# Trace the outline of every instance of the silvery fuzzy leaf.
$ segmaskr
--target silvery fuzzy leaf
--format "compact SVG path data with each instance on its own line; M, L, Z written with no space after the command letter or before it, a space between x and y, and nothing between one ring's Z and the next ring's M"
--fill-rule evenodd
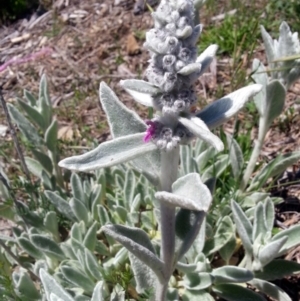
M202 182L198 173L192 173L187 175L180 178L173 183L172 188L172 193L164 191L160 191L155 193L155 197L159 200L168 204L174 207L179 207L191 210L202 211L207 212L211 203L212 199L211 193L207 187Z
M215 56L218 49L218 45L214 44L206 48L196 60L196 62L200 63L201 65L201 70L200 75L202 75L207 69L213 60Z
M94 284L92 280L81 270L77 268L69 266L61 266L60 269L66 280L67 280L78 287L84 289L84 291L88 293L92 293L94 288Z
M57 120L55 120L53 119L51 123L47 129L46 130L44 139L48 148L52 153L56 153L57 149L58 136L58 125Z
M106 225L106 224L111 222L110 217L106 209L103 205L97 205L97 210L99 218L100 224L102 226Z
M220 99L215 101L196 114L196 116L205 122L209 129L212 129L222 124L237 113L245 104L250 98L261 91L262 87L260 84L255 84L240 89Z
M56 280L51 276L43 269L41 269L40 272L40 276L46 295L48 301L50 301L50 294L53 292L60 298L65 301L74 301L74 299L62 288L60 284L58 284Z
M286 22L282 22L279 29L280 29L280 33L278 41L278 57L285 57L291 55L295 53L294 43L291 31L287 23Z
M292 299L288 296L286 292L284 292L281 288L274 284L267 281L256 278L249 282L249 283L256 288L261 292L273 298L274 300L279 301L292 301Z
M27 101L32 107L36 106L37 102L36 98L35 98L31 92L25 89L24 90L24 97Z
M92 276L93 278L97 280L101 280L103 278L101 274L100 269L103 273L103 269L101 266L101 269L95 257L89 250L85 249L85 258L84 256L85 266L86 266L88 271Z
M281 154L271 161L255 176L251 182L250 186L247 190L247 191L256 190L263 186L266 182L269 179L275 177L283 172L290 166L296 163L300 158L300 151L296 151L289 153L285 154Z
M51 191L45 191L44 193L47 198L54 206L59 212L69 219L73 220L71 221L76 221L77 219L73 213L73 212L68 202L66 201L61 197L57 194Z
M230 258L231 258L235 251L236 245L236 236L234 232L233 234L228 242L218 251L223 260L227 263L229 263Z
M141 80L130 79L128 80L124 80L120 81L120 85L134 98L137 102L149 107L153 106L152 100L152 96L158 94L162 92L159 88L145 81Z
M210 159L214 157L217 153L216 149L215 148L211 146L212 147L209 147L204 151L196 157L196 161L198 165L199 170L202 171L202 170L207 164ZM199 139L198 141L200 141Z
M183 280L185 288L191 291L198 290L202 290L209 287L213 284L214 279L212 275L209 273L204 272L202 273L189 273L185 275Z
M253 225L252 240L255 241L259 234L260 235L261 233L262 237L265 237L267 231L266 218L263 204L262 203L258 203L255 208L254 218Z
M27 205L25 203L18 200L16 200L15 205L16 203L16 207L18 214L25 222L34 227L41 230L44 229L43 218L39 215L33 211L29 209Z
M221 218L216 230L216 231L212 237L208 238L205 242L203 253L207 255L207 256L212 254L219 250L228 243L231 238L233 233L234 233L234 226L232 221L229 216L225 216L224 218Z
M41 178L42 172L44 169L42 165L36 160L29 157L25 157L24 159L29 171L35 176L39 178Z
M253 279L254 276L252 272L246 269L238 267L232 266L224 266L219 268L213 269L212 273L211 273L214 278L214 284L229 283L242 283L247 282Z
M89 222L89 215L88 211L86 207L82 202L75 198L72 198L69 203L74 215L76 216L77 220L82 221L84 221L85 225L87 226Z
M264 26L261 25L260 27L265 49L266 54L268 63L270 64L274 61L275 57L275 55L274 42L272 38L265 29Z
M93 293L91 301L105 301L108 296L109 298L109 293L105 287L105 283L103 281L99 281L95 287Z
M206 181L210 179L211 178L218 178L224 171L230 163L229 155L227 154L225 154L218 157L219 159L211 165L206 169L204 171L201 177L203 181Z
M266 69L262 62L259 60L255 58L253 61L252 66L252 70L254 73L252 77L256 83L257 84L261 84L263 87L260 93L256 94L254 97L254 102L257 109L261 117L264 113L264 109L266 100L266 88L269 82L268 74Z
M215 301L215 299L208 293L204 290L200 290L196 291L185 289L185 290L182 296L182 300L185 301L197 301L201 300L202 301Z
M146 265L143 262L136 258L136 256L130 253L129 254L130 266L131 266L134 276L136 284L136 289L139 294L143 293L147 290L152 289L154 289L156 284L156 278L152 270ZM149 301L153 301L153 297L152 299L149 299Z
M300 75L300 69L299 62L296 62L294 66L289 72L285 79L286 81L286 85L287 89L297 80L299 79Z
M52 211L48 211L44 219L44 224L46 229L53 235L57 242L58 240L59 242L60 233L59 235L58 224L58 218L56 212Z
M29 142L36 147L39 147L44 144L38 133L35 127L20 113L18 109L11 104L7 103L7 107L10 115L12 119L16 124L22 133Z
M153 246L147 234L143 230L136 228L132 228L119 225L107 225L102 227L103 231L110 236L120 243L125 247L140 260L153 270L153 272L157 275L160 280L164 279L163 268L164 266L162 261L155 255L155 251Z
M191 74L195 72L199 73L200 72L202 67L200 63L194 62L196 63L192 63L187 65L178 71L177 73L181 75L186 76Z
M263 109L261 117L263 119L261 122L266 125L263 125L267 128L265 130L269 129L268 128L276 117L277 117L282 113L284 106L285 101L286 91L284 87L279 80L274 80L267 85L266 92L266 96L265 101L263 105Z
M59 245L51 239L45 236L37 234L30 235L30 239L34 246L36 247L47 256L54 259L60 260L64 260L65 256Z
M181 145L180 148L180 162L181 166L180 168L182 172L182 176L193 172L197 172L197 169L196 162L192 156L192 150L190 145Z
M200 119L192 116L188 119L183 117L179 117L179 122L183 125L193 134L197 137L211 145L215 147L217 151L221 151L225 148L221 140L215 135L211 132L210 131L206 124Z
M263 202L263 203L268 199L270 194L269 193L253 192L253 193L249 195L244 197L244 199L242 203L244 208L255 207L259 202Z
M34 149L32 149L32 152L34 156L42 166L45 170L46 171L51 175L53 171L53 165L51 160L47 154L44 154L44 153Z
M255 292L240 285L230 284L218 284L220 285L213 286L212 290L220 297L226 299L224 300L233 301L266 301L266 299L259 294Z
M95 221L91 227L90 227L85 236L83 241L83 245L92 252L94 251L96 244L97 236L96 238L97 233L98 225L96 221Z
M38 126L42 131L45 131L46 129L45 122L44 118L37 109L18 98L17 99L18 103L20 106L26 113L31 122L32 122Z
M73 197L77 199L83 203L85 202L85 194L84 194L82 182L80 178L77 173L72 173L71 178L71 185Z
M248 254L252 254L252 234L253 228L249 220L244 213L241 208L236 202L232 200L231 205L234 220L236 225L236 229L243 243L243 245L245 249Z
M139 156L142 156L148 153L157 149L156 145L152 143L144 143L143 140L144 133L140 133L138 134L134 134L114 139L115 140L108 141L101 144L95 149L81 155L67 158L59 162L59 166L72 170L83 171L89 171L97 169L109 167L132 160Z
M44 256L43 252L42 252L31 243L31 241L24 237L20 237L16 239L19 245L24 251L28 253L28 255L33 257L35 259L39 259L44 258Z
M177 261L189 250L196 238L203 223L206 214L202 211L193 211L181 208L176 216L175 227L175 231L178 238L179 236L181 243L179 250L177 252ZM202 238L205 240L205 237ZM205 228L204 226L201 228Z
M111 132L113 137L116 138L127 135L132 134L141 133L146 131L146 125L138 115L134 112L130 110L122 103L120 101L112 90L103 82L101 82L99 91L101 104L107 116ZM133 166L139 171L145 174L150 181L155 185L158 185L159 181L160 159L160 153L158 150L149 154L145 154L142 158L138 158L132 161Z
M44 118L46 127L47 127L50 125L52 117L52 106L51 101L49 95L47 82L45 74L43 74L40 81L39 90L39 95L38 104L39 110Z
M132 170L130 169L128 169L125 176L124 192L125 201L125 205L127 209L130 209L130 205L133 201L135 193L136 183L135 176Z
M241 175L244 164L244 160L242 151L238 143L231 135L227 134L226 133L227 143L228 143L229 155L231 165L233 174L235 179L238 179Z
M139 208L141 204L141 195L140 193L136 195L130 204L130 213L132 213L138 211Z
M287 240L280 250L278 256L280 256L284 254L290 249L300 244L300 235L299 237L300 229L300 225L294 225L296 226L292 226L288 229L282 231L273 236L272 241L273 242L277 241L286 236L287 238Z
M28 300L40 300L41 295L40 294L36 288L35 285L31 279L26 272L22 271L21 271L18 278L19 278L17 283L16 284L16 288L19 293L26 298L28 298ZM4 296L5 295L1 296L4 297Z
M266 201L263 203L264 209L263 207L265 217L266 219L266 229L268 232L272 232L273 227L274 223L275 215L275 211L274 204L271 198L268 197Z
M272 281L277 279L281 279L287 276L299 274L300 272L300 264L297 263L293 261L280 259L277 259L272 261L263 268L263 270L259 271L255 271L255 278L258 278Z

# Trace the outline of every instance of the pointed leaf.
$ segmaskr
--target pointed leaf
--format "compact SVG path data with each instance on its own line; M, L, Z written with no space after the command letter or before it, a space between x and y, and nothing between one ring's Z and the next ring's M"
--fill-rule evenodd
M60 298L65 301L74 301L72 297L59 285L55 279L51 276L43 269L40 270L40 275L43 286L48 300L50 300L50 294L53 292Z
M211 145L215 147L217 151L221 151L225 148L221 140L209 130L205 123L200 119L196 117L192 117L189 119L183 117L179 117L179 122L183 125L192 133L197 137Z
M206 238L204 250L203 252L207 255L210 255L214 253L219 250L228 243L231 238L233 233L234 233L234 226L232 221L229 216L225 216L225 217L221 219L216 230L216 231L213 236L207 239Z
M131 253L129 253L130 265L132 269L136 283L136 289L139 294L143 293L147 290L152 289L154 288L156 283L156 279L155 275L151 269L134 255Z
M41 251L32 244L27 238L23 237L19 237L17 240L18 243L21 248L31 256L36 259L40 259L44 258L43 252Z
M102 276L100 272L100 268L98 263L95 257L91 252L86 249L85 250L85 256L84 261L85 259L85 264L89 272L94 278L94 279L98 280L102 279Z
M100 100L104 110L108 118L110 129L112 134L114 138L116 138L130 134L142 133L146 131L146 125L140 118L136 113L126 108L125 104L122 104L113 91L103 82L100 85ZM158 150L139 158L135 159L132 163L136 169L144 173L154 183L152 184L158 185L159 181L159 177L158 170L160 170L160 153Z
M267 86L266 94L266 98L263 111L263 115L261 116L262 117L268 128L269 127L275 118L279 116L282 112L284 107L286 92L286 91L283 85L277 80L275 80L270 83Z
M94 251L96 244L97 239L96 234L97 236L97 231L98 227L97 222L94 222L94 223L90 228L86 234L83 243L83 245L92 252Z
M249 283L256 288L261 292L273 298L274 300L279 301L292 301L292 299L288 296L286 292L285 292L279 287L272 283L259 279L254 279Z
M49 238L45 236L37 234L30 235L30 239L35 246L42 252L49 257L54 259L63 260L65 259L65 256L58 244Z
M19 293L20 293L25 297L30 297L30 300L40 300L41 297L40 294L36 288L35 285L27 273L21 271L18 283L16 284L16 288ZM4 299L5 301L5 297L3 295Z
M200 63L202 68L201 67L201 71L200 75L202 75L207 69L213 60L215 56L218 49L218 45L214 44L206 48L197 59L196 62Z
M249 220L244 213L239 205L234 201L232 201L231 204L232 211L237 230L238 233L242 241L247 253L252 254L252 233L253 229L251 224Z
M258 84L254 84L240 89L212 103L196 114L196 116L205 122L209 129L214 128L222 124L237 113L245 104L248 100L256 94L262 90L262 86Z
M36 147L40 147L43 143L42 140L38 134L37 130L35 128L13 105L9 104L7 104L8 110L12 119L16 124L22 133L25 137L32 145Z
M249 289L243 287L239 285L231 284L220 284L213 287L213 291L220 297L225 299L228 301L266 301L266 299L260 295Z
M152 101L152 95L155 95L161 93L161 90L157 87L156 87L145 81L141 80L130 79L128 80L124 80L120 81L120 85L138 102L144 105L149 107L153 106Z
M93 293L91 301L105 301L109 295L109 294L105 288L105 285L103 281L99 281L95 287Z
M36 101L37 103L36 99L31 92L25 89L24 92L24 96L29 104L32 106L36 106Z
M79 221L84 221L85 225L88 225L89 220L89 216L88 211L86 207L82 202L75 198L72 198L70 201L70 206L74 214Z
M44 139L48 148L52 153L56 153L57 149L58 133L58 125L57 120L54 120L53 118L52 122L47 129L45 133L45 137Z
M145 232L141 230L136 228L132 228L119 225L107 225L102 228L105 233L115 239L125 247L132 253L140 260L153 270L155 274L160 278L158 279L164 279L163 270L163 264L161 260L155 255L153 246L149 238Z
M34 156L46 171L51 175L53 171L53 167L52 162L48 155L44 154L44 153L34 149L32 149L32 152Z
M233 174L235 179L239 179L239 178L241 175L244 163L244 160L242 151L238 143L237 142L231 135L227 134L226 135L229 151L229 156Z
M61 268L60 268L62 273L67 280L77 286L85 290L85 292L90 293L92 293L94 289L94 284L92 280L88 277L86 276L84 272L74 267L68 266L61 266Z
M253 279L254 276L252 272L246 269L238 267L232 266L223 266L212 271L212 275L214 278L214 284L227 283L233 282L236 283L242 283L247 282Z
M265 237L267 233L266 218L263 205L262 203L258 203L255 208L254 218L253 225L252 240L255 241L259 234L260 235L261 233L262 237Z
M205 169L201 177L203 181L207 181L212 178L218 178L224 171L226 169L230 162L229 157L230 156L226 154L218 157L219 159L208 167L209 168Z
M275 215L275 210L273 202L271 199L271 198L268 197L266 201L264 203L264 207L263 209L266 220L265 219L266 225L266 230L270 232L272 231L274 223Z
M287 276L295 275L300 273L300 264L297 263L292 261L280 259L276 259L271 262L265 266L264 267L262 271L256 271L255 274L255 278L258 278L272 281L277 279L281 279Z
M287 238L287 240L282 247L278 256L285 254L288 250L296 246L300 245L300 235L299 237L300 229L300 225L296 225L294 226L293 226L288 229L282 231L276 234L272 239L273 242L277 241L286 236Z
M265 166L253 179L250 186L247 190L253 190L264 185L269 178L272 178L282 173L290 166L296 163L300 160L300 151L296 151L289 153L285 154L281 154L279 155Z
M264 26L260 25L261 33L263 39L265 50L268 62L270 64L274 61L275 57L275 52L273 39L272 38L265 29Z
M95 149L82 155L67 158L59 162L59 166L72 170L83 171L88 171L103 168L109 167L132 160L138 156L141 156L146 154L157 149L156 145L152 143L144 143L143 138L144 134L135 134L127 136L118 138L113 140L105 142L101 144Z
M44 191L45 195L49 201L53 204L58 211L66 217L74 221L78 220L77 219L73 213L73 212L68 202L66 201L61 197L57 194L51 191Z
M31 122L35 123L40 129L44 131L45 129L45 124L43 116L32 106L21 100L22 99L17 98L18 103L26 113Z
M173 193L162 191L155 193L155 197L159 200L167 203L173 206L178 206L186 209L206 212L211 204L212 198L211 194L207 186L202 183L200 176L196 173L192 173L187 175L180 178L173 183L172 188ZM198 197L201 196L201 199Z

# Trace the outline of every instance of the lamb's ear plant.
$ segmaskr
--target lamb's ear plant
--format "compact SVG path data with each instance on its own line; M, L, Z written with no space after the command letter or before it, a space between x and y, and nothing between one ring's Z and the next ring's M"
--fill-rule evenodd
M131 254L131 262L139 266L141 272L151 270L155 277L155 285L150 276L143 275L144 282L139 285L140 293L154 285L156 289L153 301L166 301L169 281L178 262L191 247L200 229L202 223L212 201L211 193L198 173L191 173L179 178L178 173L180 150L180 145L189 143L197 137L218 151L223 151L223 142L209 130L224 122L238 112L249 99L261 90L261 85L253 85L240 89L217 101L200 111L193 113L197 98L194 88L194 83L210 64L217 50L216 44L209 47L197 58L196 43L201 32L201 26L194 23L194 1L167 1L163 0L153 15L155 27L146 34L145 46L150 52L151 58L147 73L148 82L143 80L121 80L122 87L131 94L137 102L157 110L154 119L144 121L122 104L110 88L104 82L100 84L100 101L107 116L113 140L102 143L95 149L82 155L64 159L58 164L62 167L79 171L87 171L110 167L130 161L135 169L145 175L155 186L157 190L153 203L157 204L157 216L161 236L160 257L156 252L146 232L138 228L110 224L102 227L103 232L123 245ZM176 219L180 219L180 224L189 225L184 235L179 235L180 239L176 239Z
M268 179L279 175L289 166L297 162L300 158L300 154L298 151L287 154L280 155L271 162L258 173L252 180L249 187L248 186L251 175L254 170L267 133L273 121L277 117L283 112L284 108L286 93L288 89L300 76L300 62L299 58L300 52L300 43L298 37L298 33L292 33L286 22L283 22L280 26L279 40L273 40L262 25L261 30L267 57L268 65L266 68L258 59L254 59L252 68L253 72L252 76L255 82L263 86L262 92L258 94L254 97L254 102L257 108L259 115L259 122L258 135L253 151L246 169L244 173L240 188L243 192L247 187L247 191L254 191L262 187Z

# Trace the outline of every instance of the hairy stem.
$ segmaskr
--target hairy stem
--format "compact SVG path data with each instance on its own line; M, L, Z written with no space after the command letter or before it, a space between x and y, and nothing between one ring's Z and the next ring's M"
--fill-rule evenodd
M174 267L175 245L175 208L165 204L161 203L160 205L161 221L160 220L161 228L161 258L165 265L164 268L165 279L164 283L160 283L157 292L156 297L156 301L165 301L168 284L170 278L173 272ZM161 159L161 185L160 189L163 191L172 192L172 185L177 178L179 159L179 147L169 152L162 152Z

